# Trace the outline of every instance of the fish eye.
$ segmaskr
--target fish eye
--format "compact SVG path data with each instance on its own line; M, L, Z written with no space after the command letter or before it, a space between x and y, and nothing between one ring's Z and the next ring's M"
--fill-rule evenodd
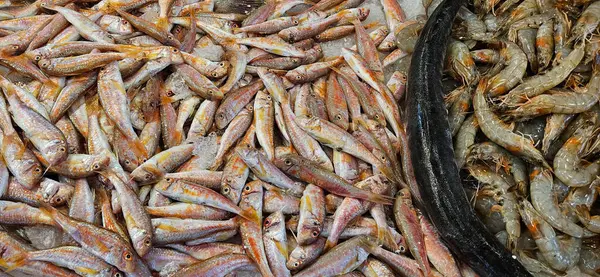
M373 116L377 119L381 118L378 116L380 115L378 115Z
M130 161L129 160L125 160L124 162L126 165L130 165Z
M299 265L298 261L297 263L296 261L293 265L294 267L298 267Z
M267 219L264 221L264 225L266 226L269 226L271 223L269 219Z
M300 74L299 76L298 74L296 77L297 80L300 80L301 78Z
M125 24L129 24L129 22L127 20L123 19L122 21L121 19L121 23L127 25Z
M34 58L35 61L37 61L41 60L42 56L41 58L41 55L36 55Z
M142 161L144 163L148 160L145 158L143 158Z
M172 178L166 178L165 181L170 183L174 180Z
M272 100L271 96L269 95L267 95L266 99L268 100Z
M399 246L399 251L402 253L404 253L406 250L404 246Z
M41 172L41 169L39 168L35 168L35 172Z
M115 38L111 35L109 34L108 34L107 37L111 39Z
M126 250L123 254L123 258L128 261L131 261L133 257L131 253L127 251Z
M223 67L225 66L225 63L224 62L220 62L218 65L218 66Z
M171 90L170 89L167 93L167 96L170 97L174 96L176 94Z
M57 150L60 152L65 152L66 150L66 148L65 147L61 147Z
M97 164L94 164L93 167L93 169L97 170L101 167Z
M167 35L167 39L171 40L175 38L171 35ZM176 50L178 49L173 49ZM175 52L174 50L173 52Z
M151 243L150 239L146 238L144 241L144 245L149 246L151 245Z
M55 199L56 203L61 203L62 202L62 198L60 197L58 197Z
M222 191L223 191L223 193L227 194L227 193L231 192L230 191L229 187L224 187Z
M153 175L150 173L146 173L148 174L145 174L144 178L147 180L149 180L153 178Z
M343 119L342 118L342 116L338 114L337 116L336 114L336 119L339 120Z
M292 165L292 161L288 159L287 158L284 162L284 164L289 165L287 166Z
M250 191L251 189L251 187L249 186L245 186L245 188L243 188L247 191Z
M119 272L116 273L112 276L117 277L122 277L122 274Z
M311 233L312 237L318 237L319 233L316 231L314 231Z
M319 222L315 220L314 222L313 220L313 225L318 226L319 224Z
M172 51L173 53L177 53L180 51L177 49L173 48ZM170 39L173 39L172 35Z
M294 24L298 24L299 22L297 19L295 21L294 19L292 23Z
M213 77L217 77L219 75L215 72L214 72L210 75Z

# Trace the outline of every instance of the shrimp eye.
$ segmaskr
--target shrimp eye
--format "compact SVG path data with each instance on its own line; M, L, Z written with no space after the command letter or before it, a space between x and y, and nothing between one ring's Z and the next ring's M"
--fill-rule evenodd
M249 186L245 186L245 188L243 188L247 191L250 191L251 189L251 187Z
M319 233L316 231L314 231L311 233L312 237L318 237Z
M123 253L123 256L125 260L130 261L131 261L133 257L132 254L126 251L126 252Z
M227 194L227 193L231 192L230 191L229 187L224 187L222 191L223 191L223 193Z
M144 245L149 246L151 245L151 241L149 239L145 239L144 241Z
M285 164L289 166L293 164L292 163L291 160L286 159L284 162Z

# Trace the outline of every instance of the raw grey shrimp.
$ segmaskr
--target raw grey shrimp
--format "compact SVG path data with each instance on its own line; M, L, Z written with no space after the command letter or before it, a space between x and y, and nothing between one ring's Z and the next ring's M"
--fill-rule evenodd
M502 106L510 107L525 101L529 98L536 96L556 86L566 79L571 72L581 61L584 55L584 44L581 44L572 51L568 56L563 59L559 65L554 67L545 74L543 75L538 75L525 79L522 83L507 94L500 97Z
M512 126L509 126L502 122L498 116L491 111L484 94L487 79L482 79L475 93L473 104L476 116L478 120L480 128L489 139L505 148L510 152L528 159L536 163L540 163L546 167L550 168L541 153L535 147L532 140L512 132Z
M527 17L518 21L517 21L510 25L508 32L508 39L514 42L518 31L528 28L539 28L541 25L550 20L554 17L554 11Z
M484 142L482 143L475 144L468 148L468 152L467 163L471 164L477 161L475 160L491 161L495 167L496 171L502 169L507 173L511 173L517 186L517 191L521 193L521 195L527 195L528 178L526 165L520 158L516 157L496 144L489 142Z
M552 192L553 182L552 174L549 170L538 167L533 169L530 175L531 193L531 202L540 215L551 225L558 230L574 237L581 237L583 234L583 229L579 226L571 221L562 212Z
M562 132L576 116L576 114L553 114L546 117L546 125L544 131L544 137L542 141L542 153L547 156L552 142L560 136Z
M536 30L531 28L526 28L521 30L516 31L516 40L518 40L518 44L524 52L526 54L530 67L533 72L538 72L538 67L535 43L536 45Z
M456 79L461 80L465 84L471 84L477 79L477 74L474 60L473 59L470 54L469 48L463 43L456 40L450 42L448 48L448 52L447 63L449 64L450 72Z
M457 164L458 168L462 168L465 164L469 149L470 146L474 144L475 140L476 134L479 128L479 124L475 115L471 115L466 119L464 120L462 125L459 130L454 139L454 150L455 160Z
M554 54L554 20L548 20L541 25L538 29L536 36L536 43L535 41L537 55L538 73L550 65L552 58Z
M503 47L500 51L500 53L505 62L506 67L496 75L490 78L487 85L489 96L496 96L504 94L510 90L520 82L524 75L527 68L527 57L518 45L509 41L503 42Z
M586 90L581 92L563 91L552 91L548 94L539 95L529 99L524 103L517 104L517 108L506 112L505 117L515 121L525 121L538 116L549 114L575 114L587 111L593 107L598 101L600 94Z
M527 227L535 240L541 254L551 267L556 270L563 271L575 265L579 257L579 252L581 248L581 239L572 237L568 240L563 242L557 236L553 228L541 217L528 200L524 199L519 203L519 211Z
M559 150L554 159L554 172L557 177L566 184L572 187L580 187L588 185L593 181L595 176L600 172L600 161L589 163L581 160L578 155L585 140L589 138L594 129L597 122L597 117L589 120L570 137L560 150Z
M594 32L597 28L600 23L600 3L596 1L589 5L583 12L574 25L571 31L572 35L571 40L582 40L586 38L590 34Z

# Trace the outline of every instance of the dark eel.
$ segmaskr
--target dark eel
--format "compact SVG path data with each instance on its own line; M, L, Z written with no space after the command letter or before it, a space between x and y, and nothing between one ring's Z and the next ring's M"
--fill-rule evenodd
M459 171L454 160L452 139L443 98L442 83L442 68L453 20L458 10L465 0L444 0L438 7L427 22L416 45L412 58L409 74L407 92L407 128L408 140L416 178L421 194L423 207L446 244L459 260L466 263L480 276L506 277L531 276L526 270L485 227L477 217L469 203L459 177Z

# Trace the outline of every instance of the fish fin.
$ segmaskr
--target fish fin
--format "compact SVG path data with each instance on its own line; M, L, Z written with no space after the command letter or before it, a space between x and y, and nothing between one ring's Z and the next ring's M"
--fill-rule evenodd
M27 252L23 252L12 256L7 258L8 259L0 258L0 267L2 267L4 272L8 273L24 265L28 260L28 256Z
M369 193L368 197L368 201L385 205L392 205L394 200L394 198L389 196L371 193Z
M253 209L249 210L244 210L240 211L239 215L245 219L253 222L258 224L260 227L262 224L260 216L259 218L258 212Z
M328 238L325 245L323 249L323 253L324 253L328 251L337 245L337 242L332 241Z

